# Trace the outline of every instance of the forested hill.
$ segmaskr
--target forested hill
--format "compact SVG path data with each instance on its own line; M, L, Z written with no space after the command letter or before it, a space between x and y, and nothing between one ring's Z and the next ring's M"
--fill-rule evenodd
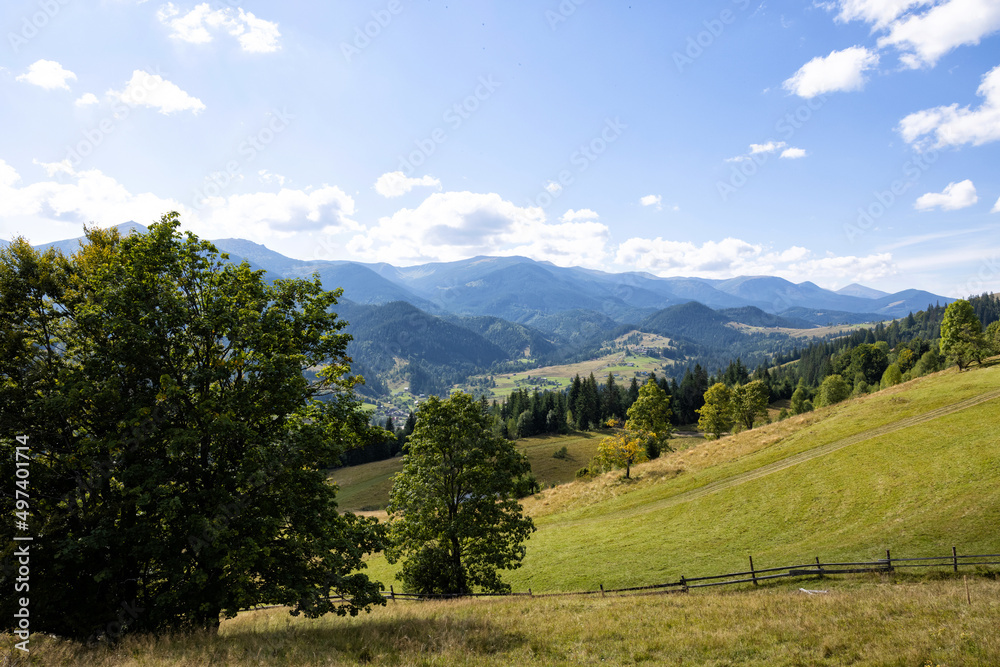
M348 354L368 369L385 378L408 378L414 393L428 393L440 391L460 377L490 366L509 357L506 352L477 333L429 314L406 302L398 301L382 305L362 305L344 299L337 306L339 316L350 323L345 331L354 337L348 348ZM400 371L403 376L393 376ZM405 362L400 369L398 362Z
M698 302L689 302L661 310L642 321L638 326L639 330L671 337L681 337L695 343L714 348L723 348L738 342L745 338L744 334L729 326L730 318Z
M498 317L482 316L448 316L446 320L477 333L487 340L500 348L512 359L524 357L546 357L557 351L558 346L545 337L541 331L528 326L511 322Z
M804 329L812 328L814 324L804 319L774 315L752 306L723 309L716 311L730 321L756 327L769 328Z

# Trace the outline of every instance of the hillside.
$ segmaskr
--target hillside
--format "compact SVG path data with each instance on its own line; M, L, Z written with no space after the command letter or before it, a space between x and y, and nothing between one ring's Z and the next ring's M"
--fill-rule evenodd
M620 472L552 488L524 502L539 528L529 542L524 567L508 576L515 590L585 590L601 582L608 588L677 580L682 576L740 570L750 554L759 568L822 557L826 560L880 557L887 548L898 554L926 555L948 552L953 544L965 553L997 553L996 525L1000 524L1000 487L995 483L1000 457L995 438L1000 424L1000 364L988 368L960 373L952 369L864 397L716 441L707 441L633 468L633 481L624 481ZM373 572L387 581L392 571L378 558L371 560Z
M456 372L459 376L507 359L507 354L501 348L474 332L425 312L406 302L398 301L382 305L360 305L344 299L338 306L338 314L350 324L344 330L355 338L348 347L348 354L363 366L382 376L389 374L401 362L409 368L406 372L415 393L443 391L440 379Z
M642 321L639 325L640 330L670 337L680 337L713 348L722 348L733 344L745 338L744 334L727 325L732 319L697 302L689 302L661 310Z

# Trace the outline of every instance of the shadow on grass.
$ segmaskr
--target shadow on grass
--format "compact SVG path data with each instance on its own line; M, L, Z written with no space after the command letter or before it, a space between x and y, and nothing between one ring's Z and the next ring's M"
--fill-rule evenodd
M131 664L166 664L179 666L216 664L235 665L277 664L282 665L326 664L409 663L417 658L440 659L449 656L494 656L523 647L529 641L522 633L501 628L481 618L460 616L440 611L422 619L423 607L414 607L400 611L397 618L363 618L347 619L329 616L314 620L271 614L228 621L218 634L202 631L161 635L131 635L115 646L87 647L81 643L47 636L38 643L32 638L32 664L84 664L101 667ZM154 661L135 663L135 656L156 656ZM28 663L0 661L3 667Z
M528 639L521 633L509 631L477 617L463 618L444 614L430 618L408 616L392 619L359 618L349 622L336 619L316 621L314 625L291 619L284 629L267 628L263 629L235 627L214 638L214 643L224 646L233 654L251 652L263 642L273 651L278 651L273 657L329 653L361 663L416 654L466 654L487 656L506 652L524 645ZM408 611L413 614L420 614L420 607Z

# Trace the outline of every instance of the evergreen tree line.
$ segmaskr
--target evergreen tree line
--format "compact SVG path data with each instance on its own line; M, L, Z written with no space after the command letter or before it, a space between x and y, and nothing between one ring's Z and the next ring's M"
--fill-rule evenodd
M802 349L773 355L771 364L762 361L752 370L739 356L711 375L700 362L686 368L680 379L649 375L670 399L672 426L696 424L708 389L719 382L732 389L758 379L768 388L769 402L791 399L791 412L796 414L842 400L852 394L859 395L881 388L888 372L893 383L942 369L946 363L937 346L945 306L929 305L927 309L892 322L858 330L839 338L814 342ZM635 376L627 383L610 373L601 384L591 372L585 379L577 373L567 390L517 388L505 399L488 407L497 433L511 439L543 434L565 434L572 429L589 430L602 427L610 418L624 422L628 408L638 399L641 378ZM414 419L412 413L406 423L397 429L389 418L384 427L390 434L385 440L341 455L342 465L353 465L390 458L402 452L406 437L412 432ZM984 328L1000 319L1000 299L985 294L968 299Z

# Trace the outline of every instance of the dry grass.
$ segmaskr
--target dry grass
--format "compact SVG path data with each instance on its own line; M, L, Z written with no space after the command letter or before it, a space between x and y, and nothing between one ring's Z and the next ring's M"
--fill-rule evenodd
M633 597L565 597L392 604L356 618L293 619L282 609L249 612L224 623L217 637L206 634L128 638L115 649L88 649L77 644L46 637L32 637L32 665L148 666L255 665L553 665L576 664L806 665L984 666L1000 664L1000 581L978 578L970 581L970 605L961 579L889 581L845 578L750 590ZM826 594L806 595L797 586L830 591Z

